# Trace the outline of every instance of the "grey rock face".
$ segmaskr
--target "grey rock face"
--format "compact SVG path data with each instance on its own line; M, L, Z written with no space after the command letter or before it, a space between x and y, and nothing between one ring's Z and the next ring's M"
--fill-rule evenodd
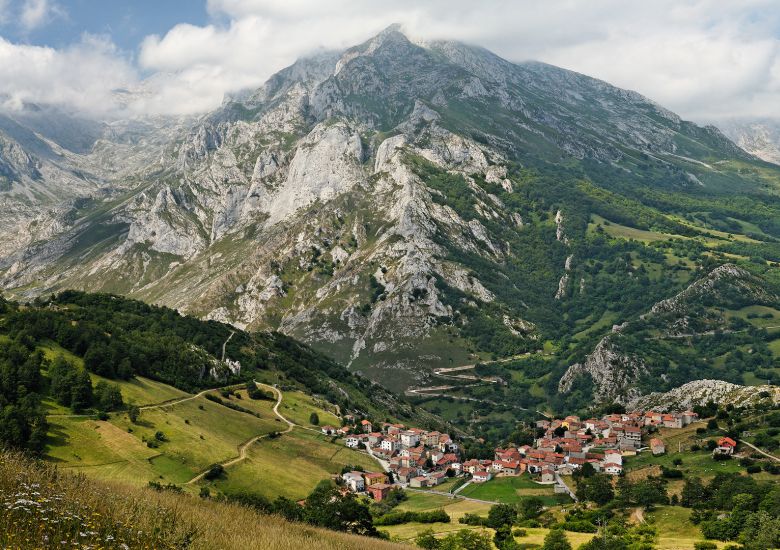
M498 283L491 273L469 269L462 257L478 258L482 265L502 266L519 259L503 230L550 232L549 246L558 249L547 299L571 295L574 247L564 210L555 206L555 225L521 214L517 203L497 197L522 197L519 157L575 164L579 159L609 167L631 155L653 158L689 157L702 150L745 155L717 131L688 124L642 96L573 72L538 63L512 64L484 50L451 42L414 44L395 29L389 29L362 45L301 60L273 77L263 87L228 98L220 108L197 119L149 119L114 122L86 132L82 143L65 136L67 147L18 123L0 125L0 196L13 205L0 218L0 281L5 288L32 294L68 287L121 292L248 328L277 328L321 347L356 368L417 371L444 358L450 346L439 341L430 361L414 357L411 348L470 322L458 311L472 304L495 307L500 324L519 340L536 342L536 326L525 317L525 304L508 306L499 299L502 286L521 293L524 282ZM605 380L603 395L613 395L629 387L642 366L612 349L607 339L567 380L582 372ZM424 180L414 168L422 163L458 182L458 198ZM693 152L683 149L688 142L697 144ZM684 177L680 185L699 185Z

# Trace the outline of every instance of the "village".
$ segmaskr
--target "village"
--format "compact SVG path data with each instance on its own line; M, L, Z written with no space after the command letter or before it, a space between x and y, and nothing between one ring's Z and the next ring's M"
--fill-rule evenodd
M364 449L382 465L383 472L348 471L340 476L344 486L350 492L367 494L376 501L382 501L393 488L425 489L434 487L454 477L467 477L469 483L486 483L495 477L518 476L527 473L539 484L554 485L556 492L574 494L560 477L572 475L582 467L613 476L622 475L624 459L645 452L660 455L666 452L665 442L653 434L660 428L681 429L700 419L694 411L664 413L649 411L606 415L601 418L581 419L577 416L568 416L562 419L545 419L536 422L537 436L533 445L495 449L493 459L470 459L463 462L459 446L448 434L384 422L377 428L368 420L338 428L327 426L320 428L324 434L343 438L344 444L350 448ZM713 453L731 455L737 445L732 439L725 437L720 439Z

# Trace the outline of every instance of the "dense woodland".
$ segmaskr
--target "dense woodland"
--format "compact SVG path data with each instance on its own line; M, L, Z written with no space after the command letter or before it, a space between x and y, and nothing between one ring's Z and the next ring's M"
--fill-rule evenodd
M113 411L126 407L117 385L102 381L92 384L89 372L110 380L123 380L140 376L166 383L188 392L248 381L260 370L278 370L286 384L321 396L341 408L377 418L415 419L418 425L437 421L433 417L421 418L413 408L378 385L350 372L336 362L289 337L276 332L248 333L218 322L200 320L169 309L111 295L68 291L25 305L0 299L0 402L2 409L0 442L40 451L45 441L47 427L41 401L48 398L76 413ZM55 350L49 359L42 350L58 346L83 361L84 370ZM224 344L226 357L241 364L241 372L233 375L221 361Z

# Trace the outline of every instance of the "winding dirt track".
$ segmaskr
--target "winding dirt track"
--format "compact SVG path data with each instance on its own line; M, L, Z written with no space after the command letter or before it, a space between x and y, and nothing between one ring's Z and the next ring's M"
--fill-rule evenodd
M266 433L254 437L241 444L238 448L238 456L219 463L224 469L246 459L249 448L259 440L270 436L271 434ZM296 425L291 421L282 415L278 410L282 400L282 392L276 388L272 386L260 383L255 381L256 386L270 389L276 396L276 402L273 408L273 412L277 417L288 425L284 431L277 433L282 434L288 433L293 430ZM187 485L193 484L203 479L210 469L209 468L185 483Z

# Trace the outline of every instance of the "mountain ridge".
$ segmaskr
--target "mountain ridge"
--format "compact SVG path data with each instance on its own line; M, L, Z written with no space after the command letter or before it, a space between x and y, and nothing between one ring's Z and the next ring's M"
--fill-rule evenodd
M596 215L645 230L654 229L696 240L709 236L712 229L680 220L707 208L753 224L763 233L756 245L772 262L774 241L780 233L776 217L776 173L752 171L752 158L715 129L689 123L643 96L570 71L535 62L512 64L481 48L450 42L414 43L393 27L358 46L297 61L254 91L235 95L214 112L160 134L152 127L141 131L140 145L120 148L104 141L103 159L119 159L124 152L145 151L118 174L126 182L108 198L95 197L52 217L57 228L0 263L3 287L26 296L70 287L126 294L246 328L279 328L318 347L344 363L398 389L428 379L432 368L466 363L487 352L509 356L538 349L572 329L568 310L591 316L605 281L612 276L593 269L591 222ZM738 245L725 238L710 244L719 258ZM134 171L134 162L156 157L154 170ZM679 290L682 285L657 282L652 294ZM717 201L738 192L742 202L726 205ZM619 247L611 244L598 254L616 254ZM643 310L638 304L622 321ZM620 277L633 277L631 267Z

